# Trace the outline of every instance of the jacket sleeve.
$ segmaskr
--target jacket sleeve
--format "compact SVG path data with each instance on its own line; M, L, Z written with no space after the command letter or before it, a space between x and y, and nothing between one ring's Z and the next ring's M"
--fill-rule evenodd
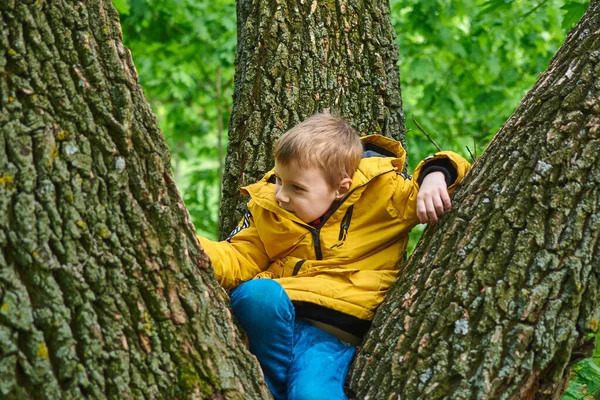
M198 237L203 248L211 260L215 273L215 277L222 287L229 289L235 288L245 281L253 279L257 274L265 270L269 266L270 261L256 228L254 221L250 212L246 213L238 225L226 240L217 242L198 236Z
M396 189L392 197L392 202L398 211L399 217L405 221L407 225L411 228L419 223L416 211L416 204L418 192L420 188L420 184L427 173L444 169L448 174L445 173L447 179L450 183L448 187L448 192L451 193L455 190L458 184L464 177L470 168L469 162L456 153L448 151L442 151L428 157L419 163L412 177L401 174L397 174L397 182Z

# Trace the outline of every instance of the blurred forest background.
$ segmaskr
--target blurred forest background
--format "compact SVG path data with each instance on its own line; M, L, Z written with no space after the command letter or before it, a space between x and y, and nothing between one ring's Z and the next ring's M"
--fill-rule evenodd
M583 0L391 0L391 16L400 50L399 64L407 132L406 137L411 171L419 160L436 151L435 147L417 127L414 120L443 148L453 150L470 159L481 154L499 128L510 116L541 73L570 30L583 14L590 2ZM227 143L227 129L232 103L236 31L235 0L112 0L120 14L125 44L132 52L142 86L169 145L176 182L199 234L217 239L220 185ZM563 399L600 399L600 334L596 339L596 356L576 365L569 388ZM418 228L410 241L412 250L421 232Z

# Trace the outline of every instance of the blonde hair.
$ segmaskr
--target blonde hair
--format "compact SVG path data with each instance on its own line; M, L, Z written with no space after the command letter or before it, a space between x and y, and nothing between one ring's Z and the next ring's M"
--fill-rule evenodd
M357 132L342 118L331 114L321 113L312 116L290 129L274 143L274 156L276 161L284 165L289 165L293 160L301 168L316 167L321 171L330 187L336 188L343 178L351 178L358 167L363 153L363 147Z

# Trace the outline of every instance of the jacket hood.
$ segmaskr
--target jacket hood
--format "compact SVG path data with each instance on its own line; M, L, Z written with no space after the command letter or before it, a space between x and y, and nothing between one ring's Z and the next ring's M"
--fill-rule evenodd
M383 173L387 172L391 169L402 172L407 154L399 141L380 135L369 135L360 138L363 144L364 151L370 150L380 155L376 157L363 158L357 170L352 178L352 185L350 190L357 187L362 186Z
M400 159L404 163L406 157L406 153L400 142L395 140L378 134L361 137L361 141L365 150L372 150L379 153L384 157L392 157Z

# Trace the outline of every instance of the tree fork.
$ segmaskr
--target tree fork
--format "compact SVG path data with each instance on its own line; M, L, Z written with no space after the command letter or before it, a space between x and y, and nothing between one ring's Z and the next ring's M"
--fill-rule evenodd
M548 68L472 169L454 198L453 211L436 226L428 230L377 313L373 326L360 350L349 376L349 386L357 399L419 398L500 399L561 398L573 359L592 348L588 334L598 332L600 319L600 2L594 0L583 18L554 57Z
M249 352L226 307L227 297L212 278L208 260L200 250L192 223L172 180L167 146L140 88L129 52L123 46L117 15L110 1L0 0L0 305L0 398L218 398L269 398L255 358Z

